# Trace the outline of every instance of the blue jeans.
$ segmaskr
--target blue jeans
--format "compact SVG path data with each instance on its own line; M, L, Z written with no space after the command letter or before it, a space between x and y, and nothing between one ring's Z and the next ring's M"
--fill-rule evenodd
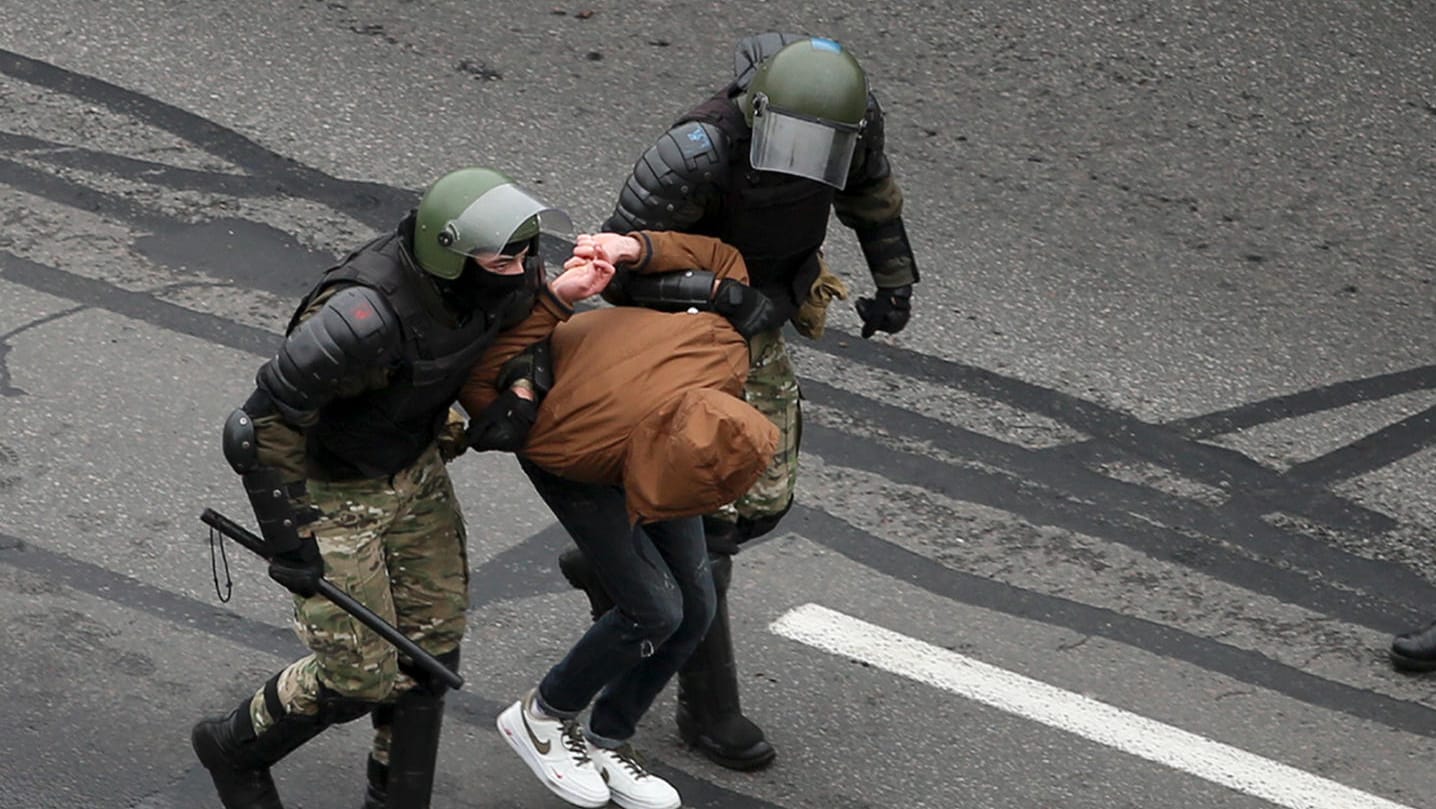
M539 706L556 718L573 718L592 702L588 733L596 745L613 747L634 736L637 723L705 635L717 608L714 584L700 516L631 526L622 487L581 483L558 477L523 459L521 465L538 492L584 554L616 606L593 623L561 661L548 671L538 687Z

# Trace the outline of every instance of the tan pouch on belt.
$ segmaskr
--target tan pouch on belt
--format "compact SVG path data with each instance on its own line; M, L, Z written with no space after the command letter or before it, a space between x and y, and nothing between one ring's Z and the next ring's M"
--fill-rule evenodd
M817 340L824 332L829 305L834 299L845 300L849 297L849 291L845 283L838 277L830 272L824 258L819 254L818 259L820 270L819 275L810 288L807 296L791 319L796 330L800 335Z

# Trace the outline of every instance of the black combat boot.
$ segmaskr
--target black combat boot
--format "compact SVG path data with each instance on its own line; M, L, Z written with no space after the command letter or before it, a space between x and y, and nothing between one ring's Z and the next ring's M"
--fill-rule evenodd
M367 761L367 784L363 809L388 809L388 778L389 770L388 766L375 760L371 754Z
M571 547L559 556L559 570L574 588L584 591L590 602L592 619L596 621L613 608L614 603L598 580L587 559L577 547Z
M767 766L777 754L759 727L742 715L726 598L732 567L731 555L712 554L711 559L717 596L717 609L708 633L678 674L677 726L681 737L715 763L733 770L752 770Z
M1436 671L1436 622L1432 622L1422 629L1409 632L1396 636L1392 643L1389 654L1394 667L1400 670L1412 672Z
M250 716L250 699L246 700L226 717L199 721L192 729L191 742L196 755L209 772L225 809L284 809L268 768L322 731L327 725L317 718L300 715L283 715L261 736L256 736Z
M376 732L387 727L390 733L389 764L379 763L371 753L367 761L367 782L364 809L429 809L442 727L442 718L447 686L426 673L404 668L416 683L392 701L377 705L370 716ZM435 657L452 671L459 671L460 650L455 649Z
M385 809L389 806L388 799L389 766L377 761L372 752L367 756L366 769L366 790L362 809ZM370 716L371 722L376 732L382 728L391 728L394 716L394 702L386 702L376 705Z

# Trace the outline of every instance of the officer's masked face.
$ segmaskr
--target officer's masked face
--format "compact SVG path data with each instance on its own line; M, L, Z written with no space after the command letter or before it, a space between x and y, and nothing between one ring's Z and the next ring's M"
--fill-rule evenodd
M482 253L474 257L469 268L479 270L503 277L521 275L526 271L525 261L531 252L531 246L529 242L525 242L520 245L514 245L503 251L491 253Z
M542 264L536 253L537 237L530 240L509 244L499 251L480 253L468 259L460 276L444 284L444 292L456 310L464 312L482 310L501 318L507 325L527 315L532 306L535 292L543 279Z

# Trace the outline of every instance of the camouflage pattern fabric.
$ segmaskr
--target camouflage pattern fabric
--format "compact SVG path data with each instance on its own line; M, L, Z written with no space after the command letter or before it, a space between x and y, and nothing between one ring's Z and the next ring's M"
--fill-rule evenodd
M744 390L744 399L777 426L780 436L772 461L754 485L734 503L725 506L712 516L735 524L739 518L754 519L781 514L792 500L798 471L799 391L794 368L780 331L756 334L750 341L750 371Z
M435 656L456 649L464 635L468 585L465 529L451 483L437 447L430 447L413 465L388 479L334 482L309 481L309 497L324 515L312 526L326 565L326 578L392 624ZM295 598L294 627L312 653L291 664L280 675L277 692L286 712L314 715L321 684L346 697L378 702L392 700L414 682L399 670L397 650L323 597ZM274 722L265 707L262 687L249 704L256 733L262 733ZM376 733L374 754L381 762L388 762L387 728Z

